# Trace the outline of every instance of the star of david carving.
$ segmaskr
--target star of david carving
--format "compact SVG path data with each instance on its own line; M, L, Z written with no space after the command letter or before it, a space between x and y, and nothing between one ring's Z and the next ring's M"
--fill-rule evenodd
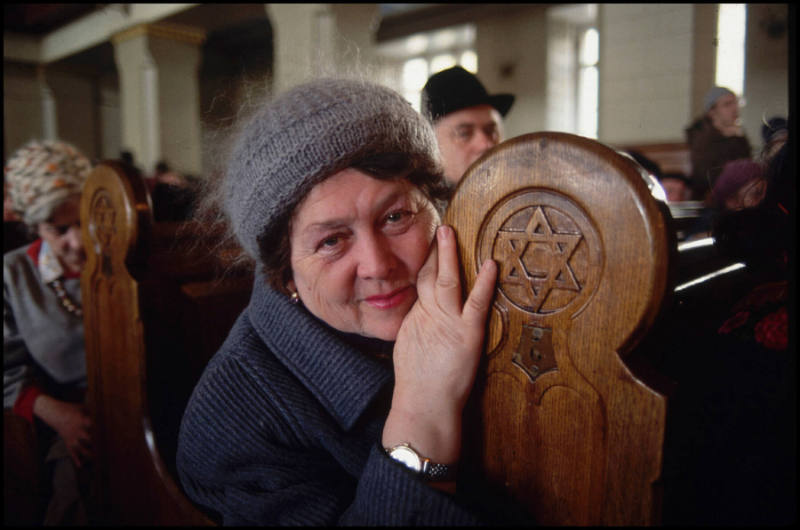
M553 289L560 289L579 292L581 288L569 263L571 257L582 238L581 234L555 232L541 206L536 206L524 230L499 230L497 234L497 248L499 252L501 267L500 282L507 285L520 285L525 288L530 298L530 306L537 312Z

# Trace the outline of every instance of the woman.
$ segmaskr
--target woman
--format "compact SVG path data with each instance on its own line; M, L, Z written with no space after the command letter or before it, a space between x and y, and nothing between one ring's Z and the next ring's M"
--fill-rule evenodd
M455 237L451 228L440 225L440 202L445 193L433 130L400 95L383 87L356 81L320 80L292 89L258 112L238 136L219 193L221 205L242 248L258 265L252 298L197 385L184 416L179 439L178 470L187 495L225 524L456 524L476 521L453 494L461 444L461 413L473 383L497 272L494 262L486 261L466 302L462 302ZM410 470L401 460L417 464L429 458L422 472Z
M90 457L90 420L82 405L86 376L81 299L80 273L86 259L81 238L79 218L80 191L91 169L89 160L68 143L50 141L32 141L15 152L4 168L10 201L17 215L38 237L34 242L4 254L4 408L32 423L39 419L46 427L38 430L49 448L45 461L52 463L54 495L47 509L44 524L86 522L76 484L76 471L84 467Z

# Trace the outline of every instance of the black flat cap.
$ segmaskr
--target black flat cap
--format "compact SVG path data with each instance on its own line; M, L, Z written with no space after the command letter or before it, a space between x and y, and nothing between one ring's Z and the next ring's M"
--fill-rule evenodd
M488 104L497 109L501 116L505 116L514 102L515 96L511 94L502 94L490 95L476 76L459 66L454 66L431 76L424 86L421 99L421 108L424 115L434 121L450 113L461 109L483 104Z

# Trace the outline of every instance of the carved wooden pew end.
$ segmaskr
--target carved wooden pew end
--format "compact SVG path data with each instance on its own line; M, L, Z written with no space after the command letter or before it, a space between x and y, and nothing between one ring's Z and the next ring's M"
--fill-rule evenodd
M228 265L222 248L212 253L202 242L218 236L191 222L154 224L151 201L141 178L112 161L97 166L85 184L81 206L82 231L87 250L87 263L82 279L88 377L88 403L95 427L95 502L100 522L111 524L146 524L209 525L213 522L195 508L182 492L176 479L174 458L179 424L186 401L205 365L227 335L228 330L249 299L253 279L249 270L218 278Z
M660 475L667 399L631 370L624 360L653 324L667 295L672 248L667 210L655 200L635 163L598 142L563 133L536 133L515 138L498 146L473 165L459 185L444 220L456 228L467 290L472 288L479 264L491 257L499 264L498 286L488 328L487 353L477 382L468 453L480 466L474 471L527 507L541 524L574 525L637 525L658 523L659 505L657 481Z

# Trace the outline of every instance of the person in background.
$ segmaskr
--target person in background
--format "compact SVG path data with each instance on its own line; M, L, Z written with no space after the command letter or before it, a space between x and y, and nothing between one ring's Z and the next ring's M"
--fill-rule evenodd
M753 207L760 203L765 195L767 183L763 175L763 164L747 159L727 162L713 189L713 197L718 209L737 210Z
M242 249L258 264L250 304L239 317L222 347L209 362L188 403L179 433L177 467L186 494L218 521L227 525L460 525L478 522L474 506L456 495L462 432L462 412L474 382L498 267L491 259L483 263L471 293L463 300L454 230L441 224L440 214L450 193L442 179L436 140L430 125L399 94L382 86L355 80L321 79L295 87L259 109L236 136L226 173L206 205L223 213Z
M135 171L137 174L142 175L142 171L135 162L135 160L132 152L127 150L120 151L120 161L127 167Z
M155 221L182 221L189 218L194 205L195 195L194 187L185 176L171 169L166 162L160 161L156 166L153 176L147 179L148 187L153 201L154 217Z
M470 165L487 151L504 140L503 120L513 104L516 96L509 94L490 95L477 77L460 66L455 66L432 75L423 88L421 99L421 111L433 124L439 148L441 152L445 178L451 187L455 187L461 179Z
M668 202L681 202L691 200L691 193L690 180L684 175L680 173L663 173L659 180L666 193Z
M761 133L763 144L761 155L762 159L768 159L775 155L777 152L788 139L788 123L787 119L780 117L773 117L762 125Z
M729 88L714 86L709 90L704 99L704 114L687 127L685 131L690 153L692 168L692 200L709 200L711 191L726 162L741 159L748 159L752 157L751 145L742 128L739 118L739 99Z
M797 425L796 396L797 372L792 293L797 264L792 263L796 227L794 217L797 192L791 145L786 142L773 156L765 160L763 175L767 187L761 199L734 209L720 209L714 216L711 233L717 254L733 263L746 264L730 281L724 275L701 286L693 296L682 295L680 333L670 332L658 346L668 353L658 371L676 382L679 389L670 400L672 429L667 429L663 477L665 525L764 526L774 525L787 526L796 521Z
M33 243L4 254L3 261L4 308L4 408L34 424L48 451L45 458L52 475L53 494L44 517L44 524L86 524L87 517L81 497L81 485L85 486L84 472L91 458L91 423L83 405L86 383L86 370L81 298L80 274L86 259L81 236L79 210L81 189L91 169L91 162L72 145L57 141L31 141L13 154L4 168L11 205L18 217L39 236Z

